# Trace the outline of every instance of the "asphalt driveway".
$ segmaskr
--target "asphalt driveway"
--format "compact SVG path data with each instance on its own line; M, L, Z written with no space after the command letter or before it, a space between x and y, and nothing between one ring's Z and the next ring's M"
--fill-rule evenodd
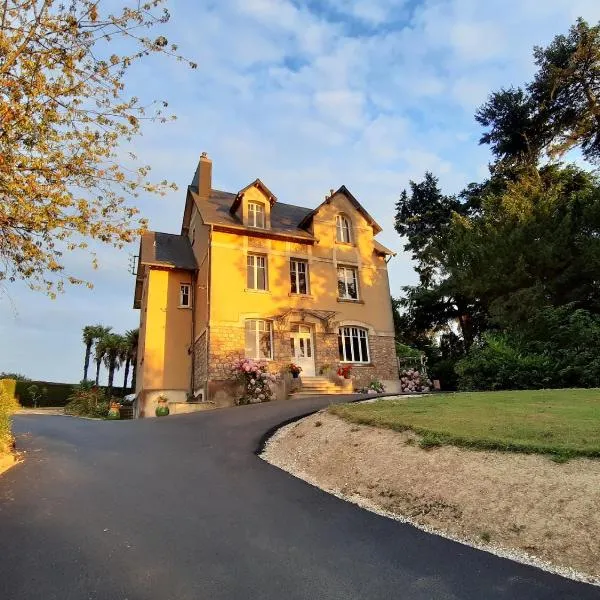
M600 588L584 585L481 552L365 511L310 486L260 460L254 452L263 434L281 421L327 404L328 399L304 399L165 418L118 422L91 421L58 416L17 416L14 421L19 447L27 451L26 461L0 477L0 600L206 600L383 599L600 599Z

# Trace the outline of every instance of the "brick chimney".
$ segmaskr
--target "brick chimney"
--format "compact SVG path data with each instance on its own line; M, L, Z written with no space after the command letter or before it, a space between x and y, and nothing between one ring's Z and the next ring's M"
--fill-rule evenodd
M192 186L196 187L198 195L201 199L208 199L212 185L212 161L208 157L206 152L202 152L194 178Z

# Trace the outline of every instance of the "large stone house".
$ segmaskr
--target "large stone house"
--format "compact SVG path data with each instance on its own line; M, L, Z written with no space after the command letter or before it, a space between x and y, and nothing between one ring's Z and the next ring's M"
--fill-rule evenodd
M203 153L186 197L181 234L148 232L142 235L133 307L140 309L140 334L136 390L141 414L152 415L158 394L164 393L176 410L192 406L233 404L237 393L231 372L232 361L243 356L268 360L270 371L285 373L291 361L302 366L302 381L308 382L311 377L334 372L342 362L353 365L354 387L366 385L375 378L383 382L390 391L398 388L398 374L387 264L393 253L374 238L382 229L344 185L331 193L314 210L282 202L258 179L237 192L228 192L212 189L212 161ZM288 395L285 386L277 391L277 396Z

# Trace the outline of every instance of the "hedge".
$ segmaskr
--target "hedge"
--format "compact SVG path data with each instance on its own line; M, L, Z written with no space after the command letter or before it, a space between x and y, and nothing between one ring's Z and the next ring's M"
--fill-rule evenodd
M0 385L0 454L10 451L12 444L11 421L11 415L18 407L18 406L15 400L7 391L7 387L4 382L13 380L2 380L2 385Z
M30 386L35 385L42 397L38 400L38 407L63 407L68 403L68 399L77 384L62 383L42 381L18 381L16 384L16 396L21 406L32 407L34 403L29 391ZM120 387L112 389L112 396L121 398L132 391L127 389L124 394ZM100 388L106 390L106 386L100 386Z
M5 378L0 380L0 388L3 388L10 398L15 398L16 386L17 381L15 379Z

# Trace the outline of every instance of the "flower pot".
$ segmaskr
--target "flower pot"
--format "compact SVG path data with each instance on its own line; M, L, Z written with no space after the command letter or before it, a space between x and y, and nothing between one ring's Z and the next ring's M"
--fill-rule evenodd
M119 420L120 418L120 407L118 404L114 404L112 405L111 405L107 415L107 419L112 420Z
M158 417L169 416L170 412L168 405L164 404L166 405L158 405L155 411L155 415Z
M166 400L159 400L157 406L155 410L155 415L158 417L168 416L170 414L170 410L168 404Z

